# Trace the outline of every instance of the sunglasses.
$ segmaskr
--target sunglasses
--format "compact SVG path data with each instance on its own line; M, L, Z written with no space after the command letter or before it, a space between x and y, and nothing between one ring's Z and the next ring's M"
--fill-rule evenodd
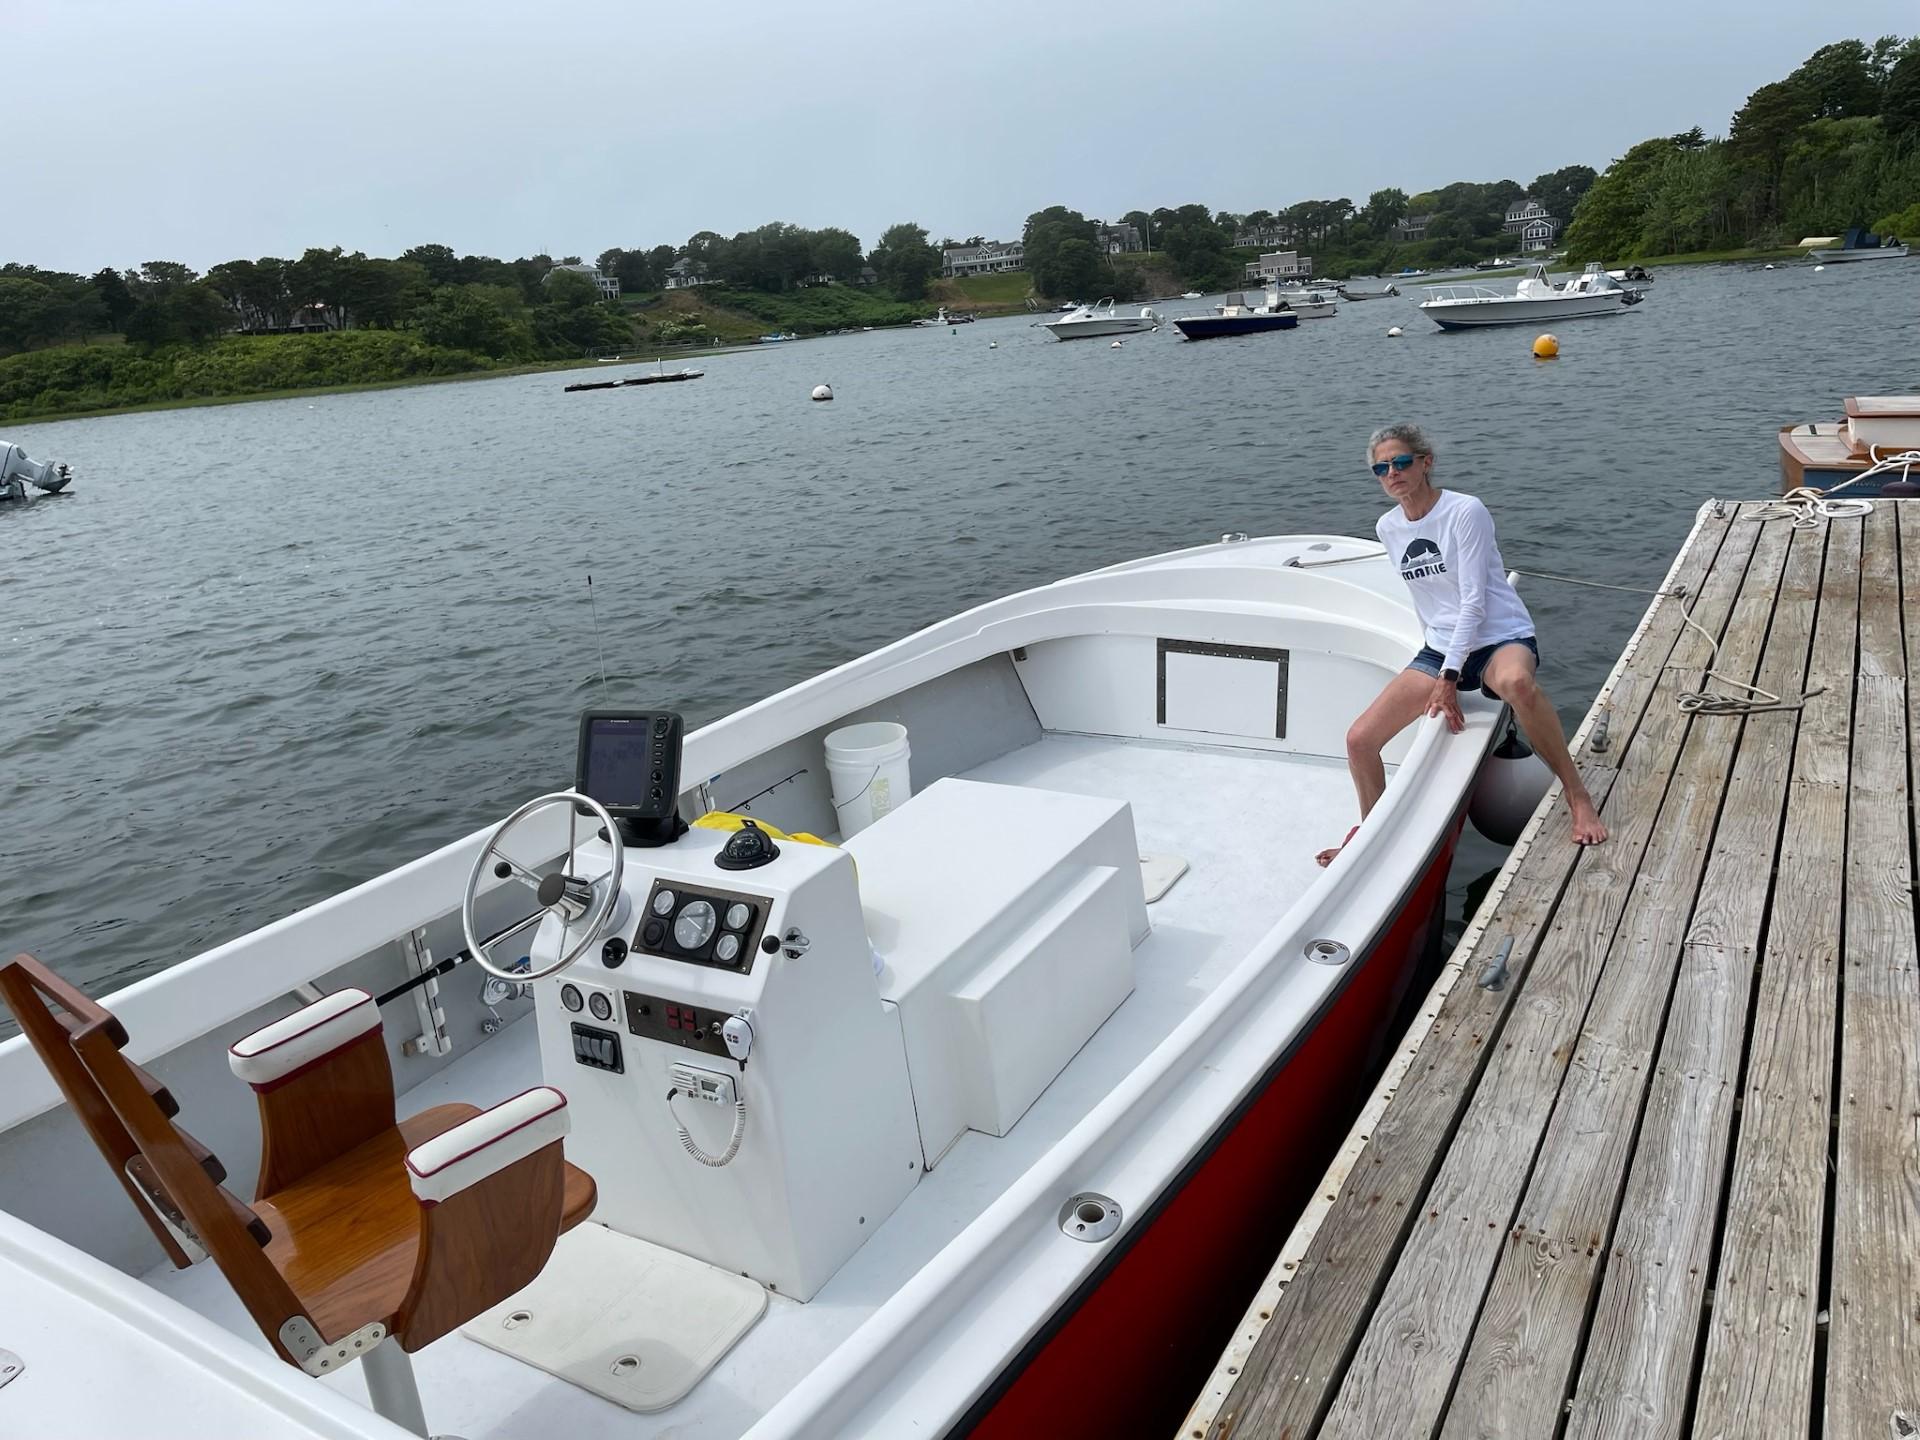
M1409 452L1392 456L1390 462L1374 462L1370 468L1376 477L1385 477L1390 468L1395 472L1404 472L1414 464L1417 457Z

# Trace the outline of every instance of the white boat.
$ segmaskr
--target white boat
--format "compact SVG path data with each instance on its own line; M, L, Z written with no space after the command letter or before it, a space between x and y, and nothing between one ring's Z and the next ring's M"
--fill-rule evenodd
M1188 291L1181 294L1180 298L1188 300L1196 300L1204 298L1203 293L1196 291Z
M1359 302L1382 298L1398 297L1401 293L1397 285L1389 281L1383 283L1376 277L1368 277L1373 283L1371 287L1358 277L1340 283L1335 287L1339 296L1349 301Z
M1206 544L1077 576L965 612L682 737L665 712L594 712L583 718L571 789L351 890L176 964L96 1003L24 960L0 965L0 993L60 1072L70 1104L27 1037L0 1042L0 1431L21 1436L397 1438L388 1421L480 1440L819 1440L975 1433L1098 1437L1170 1433L1334 1149L1440 906L1463 809L1502 714L1496 701L1464 695L1465 732L1422 720L1391 747L1386 795L1329 869L1312 859L1354 820L1344 731L1423 639L1395 564L1371 540L1304 536ZM902 721L912 748L850 773L848 725ZM165 858L126 853L130 882ZM677 816L750 808L688 829ZM274 910L272 865L251 903ZM547 770L570 769L558 734Z
M1114 298L1107 297L1092 305L1081 305L1059 319L1048 323L1044 326L1059 340L1135 334L1157 330L1162 318L1150 307L1142 307L1136 315L1127 315L1116 312Z
M1596 263L1589 263L1583 273L1557 286L1548 279L1544 266L1534 265L1511 292L1479 284L1425 286L1428 298L1418 306L1422 312L1444 329L1555 322L1566 319L1620 313L1643 299L1639 291L1618 284Z
M1832 264L1908 258L1909 247L1896 241L1884 241L1878 236L1859 228L1852 228L1841 237L1818 237L1802 240L1800 245L1807 248L1807 259L1813 263Z
M65 463L50 460L37 462L30 459L22 446L0 440L0 501L21 502L62 493L74 477L71 468Z
M1287 286L1269 286L1269 304L1283 304L1302 319L1332 318L1337 312L1338 305L1333 293L1310 286L1291 285Z

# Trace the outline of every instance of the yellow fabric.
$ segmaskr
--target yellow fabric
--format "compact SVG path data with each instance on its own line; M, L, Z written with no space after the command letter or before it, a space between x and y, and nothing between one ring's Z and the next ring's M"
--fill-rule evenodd
M692 822L692 826L726 832L736 831L742 828L745 819L752 818L757 827L774 839L834 848L830 843L810 833L804 832L785 832L757 817L745 817L733 812L710 811Z

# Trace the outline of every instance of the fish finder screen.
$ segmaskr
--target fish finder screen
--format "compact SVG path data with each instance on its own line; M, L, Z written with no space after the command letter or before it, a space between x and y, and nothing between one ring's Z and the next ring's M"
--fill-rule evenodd
M589 722L584 770L584 793L607 807L640 807L647 804L655 766L649 759L649 729L645 719L598 718Z

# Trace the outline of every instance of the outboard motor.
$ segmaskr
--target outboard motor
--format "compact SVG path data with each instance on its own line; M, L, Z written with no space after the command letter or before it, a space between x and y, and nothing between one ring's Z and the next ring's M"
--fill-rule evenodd
M66 464L54 461L33 462L20 445L0 441L0 500L24 500L29 498L27 486L32 485L47 494L58 494L72 481L73 473Z

